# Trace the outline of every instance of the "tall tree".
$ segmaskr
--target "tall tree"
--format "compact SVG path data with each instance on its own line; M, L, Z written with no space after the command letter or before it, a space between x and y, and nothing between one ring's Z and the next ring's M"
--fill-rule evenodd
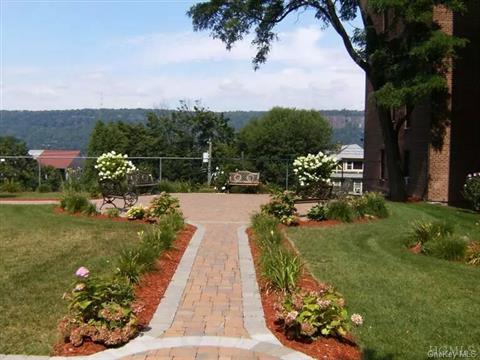
M36 163L34 160L25 158L3 158L0 164L0 184L6 181L13 181L19 183L24 189L33 189L36 185ZM18 156L23 157L28 156L28 149L25 142L10 136L2 137L0 135L0 155L9 156Z
M222 40L229 50L235 42L241 40L253 30L255 36L252 43L258 50L253 62L255 68L266 61L271 47L277 36L275 27L290 14L311 9L322 26L332 26L341 38L347 52L354 62L364 71L373 90L371 100L376 109L382 130L389 177L390 198L401 202L406 196L398 139L398 132L403 122L410 117L414 108L430 97L445 110L448 95L445 74L451 62L445 60L454 56L456 49L466 43L443 32L433 18L434 7L441 6L450 11L465 11L465 4L460 0L212 0L197 4L191 7L188 13L192 18L194 30L211 30L213 37ZM364 27L357 29L350 35L343 23L355 19L359 13ZM392 109L405 108L405 116L395 121L392 117ZM383 19L383 26L379 26L379 20ZM437 116L445 116L443 111Z
M283 185L285 178L286 170L285 165L292 162L295 157L325 150L329 148L332 130L329 124L318 111L310 110L301 110L277 107L272 109L263 116L248 123L239 133L239 146L244 151L248 158L254 159L254 168L262 173L262 178L268 181Z

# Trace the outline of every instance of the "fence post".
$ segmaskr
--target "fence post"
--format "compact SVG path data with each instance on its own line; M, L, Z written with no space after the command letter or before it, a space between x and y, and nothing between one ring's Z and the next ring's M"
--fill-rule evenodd
M162 159L160 156L159 161L159 183L162 182Z

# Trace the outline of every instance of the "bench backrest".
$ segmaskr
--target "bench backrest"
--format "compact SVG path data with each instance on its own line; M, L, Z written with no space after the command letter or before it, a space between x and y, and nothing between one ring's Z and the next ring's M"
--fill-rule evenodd
M258 173L247 171L239 171L235 172L229 173L229 184L232 185L258 185L260 182L260 173Z

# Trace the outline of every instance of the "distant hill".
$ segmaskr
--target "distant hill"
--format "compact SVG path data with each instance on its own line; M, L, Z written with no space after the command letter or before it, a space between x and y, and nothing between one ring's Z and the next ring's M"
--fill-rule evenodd
M145 121L146 115L151 109L139 109L89 109L42 111L10 111L4 110L0 111L0 136L11 135L25 141L30 149L78 149L85 152L90 134L97 120L101 119L107 122L120 121L131 123L140 123ZM364 115L362 111L342 110L326 110L321 112L330 122L334 131L334 141L344 143L361 143L363 136ZM229 119L232 126L236 129L240 129L253 118L263 115L264 111L229 111L224 113L225 117ZM162 113L169 113L173 110L153 110Z

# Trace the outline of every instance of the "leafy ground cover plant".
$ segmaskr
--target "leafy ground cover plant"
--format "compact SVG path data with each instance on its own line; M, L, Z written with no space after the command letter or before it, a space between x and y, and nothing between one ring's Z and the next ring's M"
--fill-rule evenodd
M63 296L69 303L69 314L63 318L59 325L59 329L64 339L70 342L75 346L80 346L86 337L96 342L111 346L123 344L133 337L138 333L137 320L132 305L134 298L133 288L131 284L121 278L115 277L111 279L101 279L91 275L88 269L81 266L76 272L77 279L72 290Z
M464 185L463 193L465 198L470 201L475 211L480 211L480 173L474 173L468 175L466 181Z
M128 218L129 219L133 220L140 219L144 219L145 217L148 213L148 209L144 207L141 205L137 205L133 206L128 210L126 214Z
M366 192L361 196L357 198L352 198L352 203L358 216L362 217L366 217L387 218L389 215L385 199L381 194L374 192Z
M331 336L340 338L344 338L350 329L352 324L359 326L363 324L363 320L362 316L358 314L354 314L349 318L343 297L332 288L328 288L324 290L316 292L299 292L287 295L280 307L278 315L279 322L281 323L289 339L312 339L321 336Z
M454 233L454 228L453 224L445 220L443 221L425 221L415 222L412 227L412 231L407 239L407 246L412 246L418 244L423 245L428 242L435 239L451 235Z
M325 220L327 219L326 212L326 208L325 204L320 203L314 206L308 211L307 216L310 220L320 221Z
M279 220L284 224L289 226L294 224L298 222L298 219L295 215L297 210L295 206L296 195L293 192L286 191L273 194L270 202L261 206L261 213L267 214L273 216Z
M106 213L107 217L112 218L116 218L120 216L120 210L116 208L111 208L107 209L105 213Z
M149 206L149 216L153 217L158 219L164 215L175 213L180 213L180 204L178 199L174 197L170 194L165 192L162 192L152 200Z

